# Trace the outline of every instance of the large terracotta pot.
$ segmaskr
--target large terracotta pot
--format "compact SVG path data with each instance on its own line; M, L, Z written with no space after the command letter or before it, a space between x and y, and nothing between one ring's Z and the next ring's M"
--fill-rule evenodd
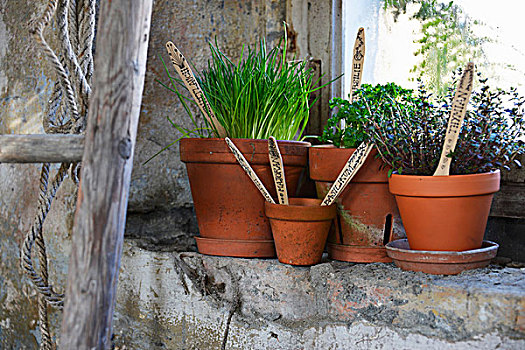
M444 251L463 251L481 248L493 196L499 189L500 183L500 171L468 175L432 176L392 175L389 181L390 192L395 195L410 247L413 250Z
M336 205L324 206L320 206L322 200L307 198L289 198L289 205L274 204L269 202L265 202L265 212L270 221L279 261L285 264L306 266L316 264L321 261L328 234L332 221L336 215Z
M377 151L373 150L361 168L347 187L336 200L338 213L334 230L329 234L327 247L330 257L337 260L356 262L390 262L384 246L391 240L399 238L393 231L394 222L399 216L395 200L388 190L388 170L380 159L376 159ZM311 179L315 180L318 197L323 198L355 149L337 148L331 145L313 146L309 150L309 167Z
M211 139L185 138L180 141L180 151L181 159L186 165L200 233L200 237L196 237L198 249L202 254L243 257L275 257L275 250L269 222L264 213L264 198L240 166L228 147L224 139L210 138ZM232 139L234 143L243 154L270 193L275 199L276 193L268 157L268 142L264 140L242 139ZM308 143L295 141L278 141L285 168L287 188L291 196L295 193L299 178L306 165Z

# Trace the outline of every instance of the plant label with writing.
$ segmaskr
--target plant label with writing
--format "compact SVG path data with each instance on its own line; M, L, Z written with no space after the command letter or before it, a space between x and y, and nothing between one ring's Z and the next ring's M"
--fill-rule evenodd
M217 131L219 137L226 137L226 130L220 125L213 112L210 105L198 83L187 61L183 55L171 41L166 43L166 48L173 66L179 75L209 124L210 125L214 126Z
M249 164L248 162L242 154L234 144L228 137L225 137L225 141L238 162L242 168L250 178L266 200L271 203L275 204L275 202L263 184Z
M364 28L360 27L358 31L353 49L352 68L350 99L349 97L350 102L353 102L354 96L355 91L360 88L362 79L362 71L364 63L365 51L365 33Z
M279 204L287 205L289 204L287 190L286 185L284 168L282 158L276 139L272 136L268 139L269 154L269 158L274 180L277 193Z
M473 87L474 71L474 64L470 61L466 67L462 76L459 82L453 99L451 113L448 123L444 144L438 166L433 176L448 176L450 171L451 158L447 156L455 150L456 145L464 118L466 114L468 104Z
M327 205L331 205L342 192L364 163L369 154L373 148L373 144L363 142L352 154L349 158L342 170L333 184L326 195L321 204L322 206Z
M349 96L349 100L352 104L354 97L355 91L360 88L362 79L362 72L364 64L365 50L365 32L362 26L358 31L354 45L353 50L352 61L352 65L351 86ZM346 122L343 118L340 123L341 130L344 130L346 126Z

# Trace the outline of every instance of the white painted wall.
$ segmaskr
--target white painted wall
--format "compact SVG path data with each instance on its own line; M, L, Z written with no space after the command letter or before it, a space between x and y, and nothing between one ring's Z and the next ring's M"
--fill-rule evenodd
M366 52L363 83L380 83L395 82L406 87L415 87L416 83L408 79L417 76L409 71L421 58L413 55L420 45L413 42L421 37L421 25L419 21L410 19L418 9L418 5L408 5L406 14L401 14L395 22L392 13L383 9L384 4L383 0L343 0L343 43L344 61L344 71L349 72L352 63L350 55L358 28L364 26L366 38ZM525 11L525 0L501 0L497 2L490 0L455 0L454 3L462 7L471 20L471 27L477 35L491 38L492 42L484 43L482 48L490 65L482 67L484 75L499 87L517 86L525 96L525 40L523 18ZM344 95L346 96L349 90L351 75L347 73L344 78ZM475 25L474 20L482 22Z

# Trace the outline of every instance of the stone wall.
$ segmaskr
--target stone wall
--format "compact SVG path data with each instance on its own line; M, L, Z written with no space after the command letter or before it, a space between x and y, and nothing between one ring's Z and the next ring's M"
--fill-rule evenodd
M152 253L141 249L129 241L124 250L122 275L120 280L116 315L115 342L117 348L158 349L221 349L223 345L228 349L437 349L520 349L525 347L525 282L523 269L504 268L494 265L488 268L465 272L458 276L436 276L402 271L391 264L354 264L338 262L325 262L312 267L294 267L281 264L274 259L238 259L204 256L194 253Z

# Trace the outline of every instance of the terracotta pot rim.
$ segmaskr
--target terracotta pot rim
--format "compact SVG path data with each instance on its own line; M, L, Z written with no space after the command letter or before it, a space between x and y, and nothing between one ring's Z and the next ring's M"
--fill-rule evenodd
M230 256L242 258L273 258L276 256L274 242L273 240L252 240L230 239L225 239L209 238L196 236L195 238L199 253L207 255L222 256Z
M324 144L320 145L313 145L309 146L310 148L319 149L331 149L346 150L350 150L354 151L356 150L355 146L354 148L348 148L336 147L335 145L331 144Z
M389 189L391 193L397 196L416 197L455 197L474 196L492 194L498 191L500 186L500 170L476 174L439 176L404 175L394 174L389 178Z
M488 265L492 259L496 256L499 245L496 243L488 241L483 241L483 248L460 252L413 251L406 249L393 248L387 244L387 255L392 258L397 266L404 270L421 272L440 275L452 275L461 273L463 271L478 268L482 268ZM406 240L393 241L391 245L395 245L408 247Z
M231 153L225 142L225 138L198 138L194 137L192 138L183 138L178 142L197 142L201 141L204 143L209 143L211 144L216 143L220 143L220 144L224 143L225 149L224 147L223 153ZM286 140L277 140L279 144L286 145L290 145L294 146L299 145L309 147L311 146L311 143L306 141ZM250 142L263 143L267 146L268 140L266 139L261 139L239 138L230 138L235 145L238 142L242 143L246 142ZM215 151L220 153L220 150ZM204 149L203 152L207 152Z
M204 163L227 164L238 164L238 163L225 141L221 138L182 138L179 147L181 161L185 163ZM268 144L267 140L261 139L231 139L250 164L269 165L268 150ZM287 166L305 166L307 162L308 147L310 143L302 141L278 141L283 160Z
M350 249L369 250L371 251L376 250L381 251L385 249L385 246L379 246L367 245L369 246L361 245L353 245L336 243L332 243L328 242L327 246L340 248L343 249Z
M349 158L356 150L356 148L338 148L332 145L319 145L315 146L310 146L308 150L310 178L315 181L328 182L334 182ZM353 183L387 183L388 179L387 175L388 169L381 159L377 158L378 152L374 147L362 167L351 181Z
M500 173L499 169L491 171L482 173L468 174L452 175L442 176L422 175L418 175L398 174L394 173L390 176L393 177L402 177L423 178L430 181L437 181L440 179L452 178L467 177L475 177L486 176L487 174L491 174Z
M388 256L392 258L397 266L404 270L415 271L419 271L432 274L447 275L459 274L463 271L487 266L496 255L499 247L497 243L489 241L484 241L481 248L470 250L457 252L453 251L434 251L410 250L406 239L392 241L386 246Z
M387 256L386 249L384 246L372 246L348 245L327 242L327 247L329 258L336 260L343 261L361 263L368 263L381 262L388 263L393 262L391 258Z
M304 198L289 198L289 205L276 204L265 201L265 213L267 217L274 220L289 221L303 221L308 222L332 220L336 215L336 204L334 203L329 206L320 206L322 199ZM296 204L298 203L303 203L303 205Z
M214 238L198 236L193 237L196 239L205 240L211 242L218 242L239 243L243 244L260 243L272 243L275 241L271 240L267 240L257 239L252 240L248 239L232 239Z

